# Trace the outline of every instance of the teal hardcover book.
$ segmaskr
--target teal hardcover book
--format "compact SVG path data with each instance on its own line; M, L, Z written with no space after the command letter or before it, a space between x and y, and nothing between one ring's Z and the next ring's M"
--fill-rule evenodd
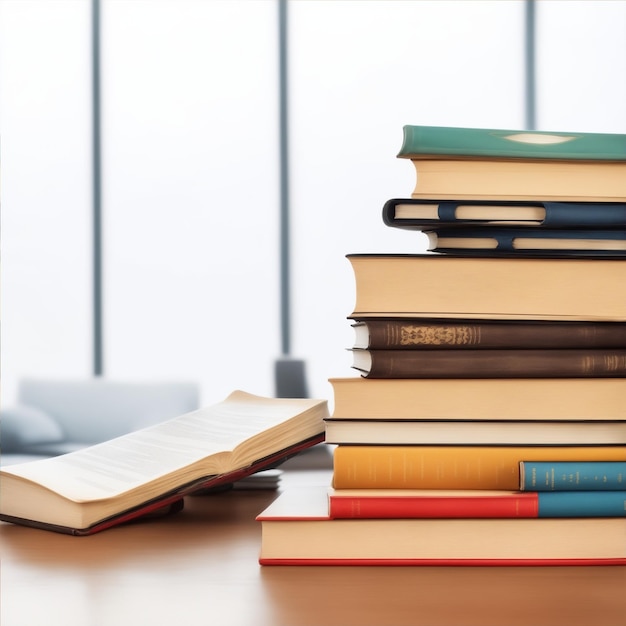
M537 492L538 506L538 517L626 517L626 492L618 491L556 492Z
M405 125L403 129L403 142L397 157L415 159L436 156L450 158L505 158L589 161L626 161L626 134L534 131L452 127Z

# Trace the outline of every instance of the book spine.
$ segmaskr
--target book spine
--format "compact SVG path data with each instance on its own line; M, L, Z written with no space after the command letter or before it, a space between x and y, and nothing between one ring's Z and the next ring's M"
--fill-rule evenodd
M626 224L626 203L572 203L544 202L546 213L542 225L546 227L559 228L583 227L587 226L597 228L623 228Z
M520 490L525 491L587 491L622 490L626 489L626 462L541 462L521 461L520 466Z
M333 488L338 489L475 489L515 491L519 489L520 479L519 463L526 458L538 461L626 461L626 446L417 446L385 446L338 445L333 452Z
M365 370L363 374L368 378L533 378L626 377L626 349L602 350L598 349L578 350L573 349L561 350L542 350L526 349L522 350L502 349L500 350L433 350L429 351L415 350L369 350L371 365L369 371Z
M329 500L329 516L334 519L351 519L458 518L525 518L612 517L626 517L626 491L581 492L531 492L492 496L451 496L386 496L330 495Z
M626 348L626 323L597 322L579 323L574 322L522 323L511 321L499 323L429 321L418 319L392 320L361 319L353 326L366 326L369 334L368 348L377 350L382 349L452 349L471 348L475 349L496 348L552 349L557 348Z
M499 496L433 496L423 495L416 497L404 496L386 496L330 495L329 500L329 514L331 518L342 519L434 518L535 518L539 516L538 498L536 493L529 492Z

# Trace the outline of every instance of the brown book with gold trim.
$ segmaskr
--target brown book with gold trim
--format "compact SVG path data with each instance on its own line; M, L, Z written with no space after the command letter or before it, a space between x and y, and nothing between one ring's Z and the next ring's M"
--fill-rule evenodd
M492 350L376 350L352 349L353 367L369 378L536 378L617 377L626 377L626 349L503 349Z

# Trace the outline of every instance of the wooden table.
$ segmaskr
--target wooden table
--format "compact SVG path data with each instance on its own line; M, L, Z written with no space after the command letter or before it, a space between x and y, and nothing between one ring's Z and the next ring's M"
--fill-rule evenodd
M77 538L0 523L0 546L2 558L2 626L158 626L162 625L271 626L438 626L626 626L626 567L467 568L459 567L262 567L258 565L261 525L253 518L276 497L276 492L233 491L214 495L188 498L184 511L173 516L112 529L90 537ZM329 484L330 470L306 471L286 470L285 484Z

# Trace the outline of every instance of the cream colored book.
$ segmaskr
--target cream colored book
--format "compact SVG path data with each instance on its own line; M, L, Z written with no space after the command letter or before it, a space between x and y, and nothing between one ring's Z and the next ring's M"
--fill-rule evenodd
M356 286L356 299L352 318L367 317L403 317L481 319L519 319L581 321L626 321L626 257L599 256L569 257L506 257L467 255L443 255L431 254L352 254L347 256L353 268Z
M626 378L571 378L549 379L545 378L457 379L368 379L356 376L330 378L334 394L333 417L344 419L394 419L469 420L578 421L586 422L611 420L626 421Z
M426 158L411 158L416 171L416 182L411 198L529 200L540 198L547 200L574 201L626 202L626 162L583 162L468 159Z
M266 398L236 390L220 403L188 413L156 425L65 455L4 467L0 472L0 520L78 535L93 533L149 513L179 508L185 495L194 491L234 482L257 471L270 467L324 439L324 418L328 416L327 400Z

